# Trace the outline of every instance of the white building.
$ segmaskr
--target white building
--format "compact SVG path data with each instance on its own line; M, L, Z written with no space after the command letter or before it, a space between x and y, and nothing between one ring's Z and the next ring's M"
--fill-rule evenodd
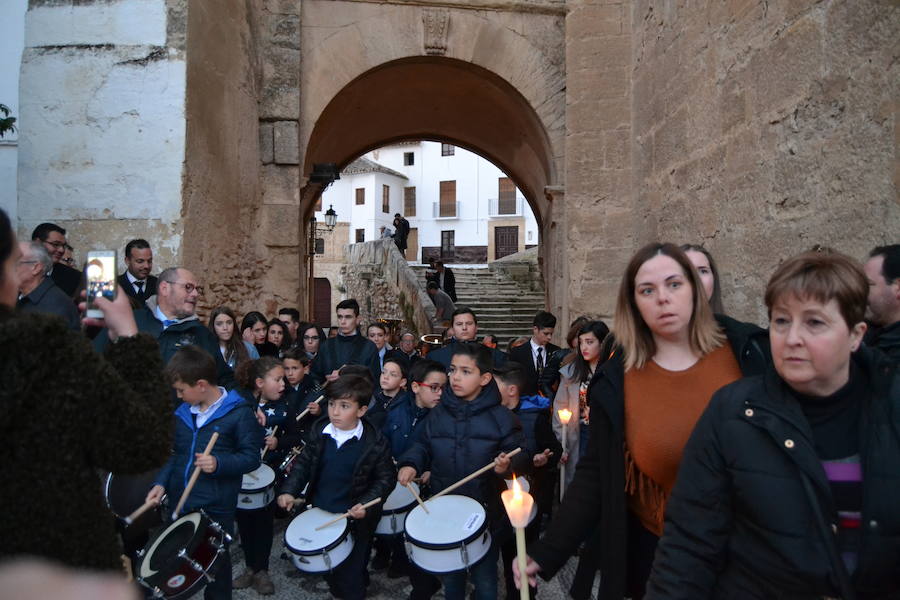
M0 103L10 108L11 116L19 118L19 75L22 55L24 47L25 17L28 0L7 0L3 5L2 19L0 19L0 54L3 58L0 62ZM17 225L18 204L17 194L18 132L7 132L0 142L0 207L7 212L15 229ZM17 130L20 123L16 122Z
M392 227L395 212L403 214L411 224L407 255L408 260L417 262L437 257L449 263L485 263L539 244L536 220L525 198L506 175L492 163L476 154L455 146L434 142L420 141L399 143L372 151L348 165L337 180L324 192L320 211L315 212L320 223L330 205L338 213L338 222L348 224L348 244L380 238L380 226Z

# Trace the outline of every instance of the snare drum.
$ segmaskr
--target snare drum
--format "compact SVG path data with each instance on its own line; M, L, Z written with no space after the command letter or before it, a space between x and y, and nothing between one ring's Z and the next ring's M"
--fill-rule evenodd
M105 476L103 483L103 492L106 503L111 512L118 518L124 522L127 517L144 504L147 495L154 484L160 469L155 469L141 474L118 474L110 473ZM126 526L124 535L129 538L135 537L163 524L165 510L162 505L149 510Z
M241 490L238 498L237 509L242 510L249 510L263 508L267 506L274 498L274 494L275 474L272 468L265 464L261 464L258 468L253 471L243 475Z
M448 494L426 501L427 514L421 506L416 506L408 515L405 522L407 556L417 565L430 573L443 574L470 568L488 553L491 543L491 535L488 529L485 510L479 502L466 496Z
M136 581L149 590L151 597L179 600L188 598L214 578L210 574L223 553L228 551L226 545L232 539L217 522L211 520L203 511L187 513L167 527L138 554L139 562L135 574Z
M407 514L417 503L413 494L407 487L402 485L398 482L393 490L383 505L383 509L382 516L376 527L375 534L382 535L393 535L402 533L403 529L403 524ZM409 484L418 494L419 488L416 483L412 482Z
M293 556L292 560L296 568L304 572L317 573L329 572L347 558L352 551L354 540L349 528L348 518L344 518L318 531L315 528L335 518L338 515L316 508L310 508L293 519L285 531L285 545Z

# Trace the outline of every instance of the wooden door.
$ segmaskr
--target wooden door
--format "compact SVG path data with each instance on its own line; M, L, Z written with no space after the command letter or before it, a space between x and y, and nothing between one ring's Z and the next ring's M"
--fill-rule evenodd
M405 254L406 261L418 261L418 232L417 228L410 228L410 230L407 239L407 248Z
M506 256L518 252L518 226L504 226L495 228L495 259L499 259Z
M331 299L331 284L327 278L314 278L314 310L313 321L327 331L332 322Z

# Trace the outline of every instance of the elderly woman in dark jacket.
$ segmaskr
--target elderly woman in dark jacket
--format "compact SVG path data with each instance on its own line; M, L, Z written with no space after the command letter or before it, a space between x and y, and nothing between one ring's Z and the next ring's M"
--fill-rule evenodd
M126 294L120 294L113 303L101 298L96 301L105 314L110 338L114 340L103 357L94 353L86 337L69 330L61 318L13 312L18 285L15 267L20 255L7 215L0 209L0 382L0 439L4 440L0 456L5 480L0 492L3 517L0 521L0 559L24 554L51 558L72 566L99 569L121 568L113 518L103 504L97 470L136 474L164 464L171 447L170 396L161 374L162 364L156 340L138 332Z
M866 326L863 322L868 286L863 270L852 259L835 253L807 253L786 261L770 279L765 298L770 317L770 335L774 367L763 376L743 379L719 391L698 423L685 450L647 590L647 598L700 600L706 598L759 599L787 598L900 599L900 376L897 367L876 351L859 347Z

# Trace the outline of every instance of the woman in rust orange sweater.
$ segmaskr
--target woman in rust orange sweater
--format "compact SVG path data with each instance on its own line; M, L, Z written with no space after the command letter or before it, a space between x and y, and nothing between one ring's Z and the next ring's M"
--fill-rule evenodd
M697 272L682 250L671 244L653 243L639 250L630 262L620 285L615 318L613 354L595 375L588 393L591 402L590 441L561 507L542 539L529 548L529 573L551 577L582 544L586 542L571 593L576 599L589 596L596 570L601 570L601 597L605 600L642 597L663 523L664 508L676 478L683 449L696 422L717 389L746 375L761 372L769 357L767 334L756 326L729 320L720 324L713 315Z

